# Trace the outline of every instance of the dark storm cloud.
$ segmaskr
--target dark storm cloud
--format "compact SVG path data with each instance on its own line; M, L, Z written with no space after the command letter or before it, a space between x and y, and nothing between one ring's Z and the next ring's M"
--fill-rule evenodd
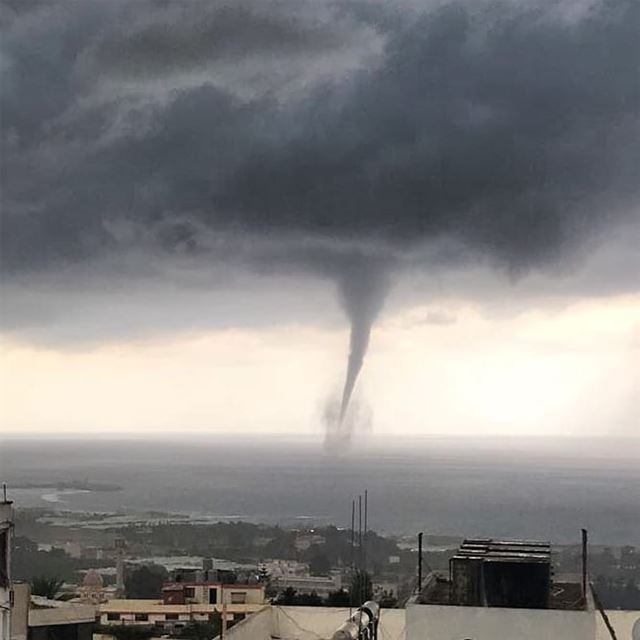
M255 264L262 268L311 271L341 279L363 260L394 264L419 260L424 246L443 239L516 270L549 263L595 233L636 217L640 160L638 148L640 101L639 45L640 5L633 0L597 3L573 16L560 11L564 3L455 2L432 8L414 5L262 2L4 3L2 48L3 204L2 263L7 279L29 272L44 272L133 249ZM460 253L444 258L458 262Z

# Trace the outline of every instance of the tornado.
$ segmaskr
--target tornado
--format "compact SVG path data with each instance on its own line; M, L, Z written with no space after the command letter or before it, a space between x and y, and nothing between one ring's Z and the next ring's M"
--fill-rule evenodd
M350 337L350 348L346 376L342 396L339 418L340 424L342 424L352 395L355 384L364 362L364 358L368 348L373 318L367 318L356 321L352 321Z
M383 305L387 289L386 280L380 272L372 269L365 263L350 269L341 283L340 289L344 307L351 323L349 353L346 373L339 413L339 426L343 425L352 395L368 349L372 326Z

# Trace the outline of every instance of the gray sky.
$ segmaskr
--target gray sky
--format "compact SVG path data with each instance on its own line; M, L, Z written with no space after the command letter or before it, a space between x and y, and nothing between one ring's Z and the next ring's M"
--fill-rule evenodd
M2 3L2 318L5 431L118 430L303 431L319 429L324 401L338 392L345 373L349 322L374 322L370 351L356 391L365 423L382 432L637 435L633 405L639 391L640 307L640 95L639 50L640 6L633 0L356 2L48 2L7 0ZM594 409L594 388L602 395Z

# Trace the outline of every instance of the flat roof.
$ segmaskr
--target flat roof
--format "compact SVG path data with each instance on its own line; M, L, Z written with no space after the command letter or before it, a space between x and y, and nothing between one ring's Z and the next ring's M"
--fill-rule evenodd
M171 582L164 582L162 589L165 590L175 590L186 586L189 587L217 587L227 589L235 589L239 590L252 589L264 589L264 585L260 584L251 584L229 583L202 581L175 581Z
M160 614L173 613L177 614L202 613L210 613L222 611L223 604L164 604L162 600L138 599L113 599L99 605L99 610L100 614L109 613L137 613ZM245 612L249 609L258 610L265 605L262 603L248 603L244 604L226 604L225 606L229 613L236 612Z
M75 624L90 623L95 622L96 609L93 605L77 604L68 604L63 606L40 608L30 608L28 615L28 621L29 627L49 626Z

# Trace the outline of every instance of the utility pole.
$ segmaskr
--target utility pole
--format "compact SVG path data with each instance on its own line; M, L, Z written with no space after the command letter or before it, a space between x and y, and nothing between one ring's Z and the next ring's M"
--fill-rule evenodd
M363 569L366 575L367 567L367 545L368 523L368 491L369 490L365 489L364 498L364 528L363 551Z
M353 590L354 582L354 555L355 533L355 500L352 499L351 510L350 554L350 574L351 582L349 590L350 611L349 614L351 618L352 612L352 607L354 596Z

